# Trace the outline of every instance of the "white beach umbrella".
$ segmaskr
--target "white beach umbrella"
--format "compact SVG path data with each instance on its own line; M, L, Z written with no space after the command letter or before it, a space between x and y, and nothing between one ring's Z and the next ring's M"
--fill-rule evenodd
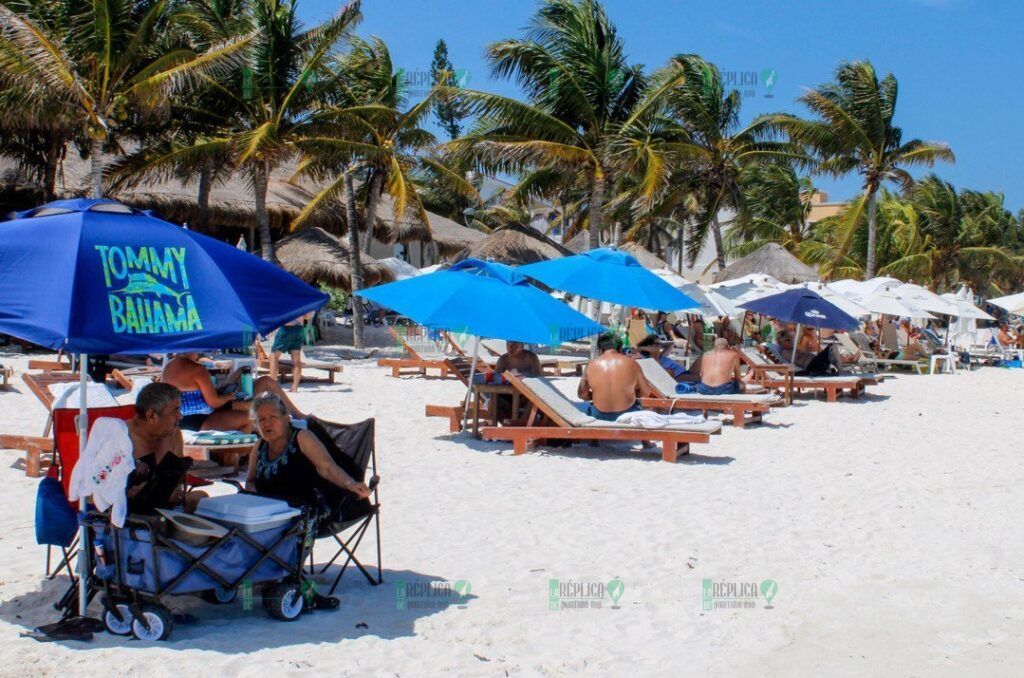
M949 301L937 294L921 286L909 282L891 289L894 295L909 305L926 311L948 315L955 315L957 310L956 304Z
M1024 292L1000 297L987 300L989 303L1004 309L1010 313L1017 315L1024 315Z
M829 285L818 282L807 282L796 286L812 290L847 314L856 317L860 317L870 315L871 311L853 299L832 289Z
M948 293L941 295L943 299L952 302L957 308L957 312L950 314L960 318L979 320L995 320L995 318L976 306L973 302L973 293L968 287L962 286L955 295Z
M781 289L782 285L779 280L770 275L759 273L755 273L733 279L723 281L710 285L711 288L717 290L721 293L723 289L730 289L746 285L748 289L752 287L765 287L777 290Z
M689 281L673 271L666 269L654 269L653 273L684 293L699 304L699 308L686 310L685 313L692 313L708 317L730 316L742 314L742 310L736 309L731 301L714 290L702 285Z
M867 297L856 299L858 303L872 313L903 317L931 319L936 318L927 311L910 305L895 295L890 289L879 289Z
M407 262L397 257L384 258L378 261L390 270L394 276L396 281L415 277L421 274L421 270L416 268Z

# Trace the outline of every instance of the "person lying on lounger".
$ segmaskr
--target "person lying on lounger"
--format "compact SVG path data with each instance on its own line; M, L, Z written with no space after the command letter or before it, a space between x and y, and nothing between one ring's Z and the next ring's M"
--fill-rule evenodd
M579 384L578 395L582 400L591 402L588 410L590 415L602 420L613 421L623 413L640 409L636 398L650 397L652 389L643 374L642 370L635 360L619 352L620 347L618 339L614 334L607 333L598 338L597 344L600 355L589 362Z
M247 410L234 409L231 404L236 398L235 392L219 394L206 368L200 361L200 353L179 353L164 368L160 380L181 390L181 428L188 430L210 430L252 432L253 428L252 421ZM306 418L287 397L277 381L265 376L254 381L253 390L254 397L266 391L275 393L287 404L290 414L298 418Z
M542 376L542 367L538 356L533 352L526 349L524 343L516 341L507 341L507 352L499 357L493 370L499 374L509 371L521 376L534 377Z
M743 393L744 387L740 372L741 359L739 352L731 348L726 338L717 338L714 343L713 349L705 354L701 361L700 381L696 386L698 393L705 395L729 395Z

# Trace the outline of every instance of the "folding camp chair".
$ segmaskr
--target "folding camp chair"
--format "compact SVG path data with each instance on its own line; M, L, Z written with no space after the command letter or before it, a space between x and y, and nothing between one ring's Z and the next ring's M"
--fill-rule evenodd
M70 483L72 472L79 459L79 443L78 420L80 410L76 408L57 408L52 411L53 423L53 436L54 458L47 475L58 480L63 487L65 497L70 495ZM88 417L87 430L91 430L96 420L103 417L109 417L127 420L135 415L135 405L121 405L123 406L91 408L87 411ZM62 558L56 568L51 572L52 545L47 545L46 564L46 575L48 579L55 578L65 567L74 580L74 575L70 567L69 559L76 550L77 536L76 541L67 547L61 546ZM76 511L78 506L72 506Z
M371 498L359 500L350 494L326 483L321 488L336 519L324 526L317 537L332 537L338 548L332 557L320 567L319 574L323 573L344 554L345 560L327 595L332 595L339 584L350 563L355 565L372 585L382 584L381 538L379 518L380 508L377 484L378 480L375 441L375 419L370 419L354 424L338 424L311 417L307 421L307 429L321 441L335 462L356 481L366 481L372 490ZM376 543L376 578L372 575L357 557L356 552L372 522L375 529ZM314 570L312 551L310 557L310 571ZM367 481L368 470L371 476Z

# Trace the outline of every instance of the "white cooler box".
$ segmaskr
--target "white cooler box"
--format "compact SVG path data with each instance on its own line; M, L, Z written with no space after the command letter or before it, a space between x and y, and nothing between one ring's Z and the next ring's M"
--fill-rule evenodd
M280 527L300 515L301 511L292 507L285 501L248 494L235 494L200 499L196 514L231 527L236 527L247 534Z

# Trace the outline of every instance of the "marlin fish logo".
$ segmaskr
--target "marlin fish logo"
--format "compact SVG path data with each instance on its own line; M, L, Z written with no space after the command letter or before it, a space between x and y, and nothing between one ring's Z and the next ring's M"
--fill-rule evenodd
M124 288L117 290L112 290L112 293L135 294L152 294L162 298L164 296L173 297L180 305L181 297L192 293L188 290L180 292L176 292L165 285L159 282L151 275L147 273L135 273L127 275L129 282Z

